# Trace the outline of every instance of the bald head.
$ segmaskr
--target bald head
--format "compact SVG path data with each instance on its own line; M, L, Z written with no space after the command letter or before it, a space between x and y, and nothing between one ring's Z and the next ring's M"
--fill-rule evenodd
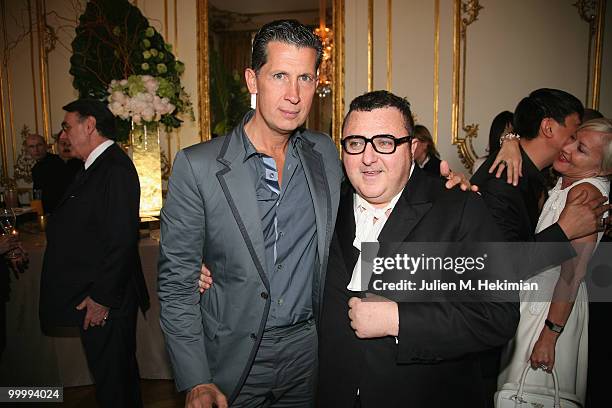
M47 147L46 143L44 139L41 135L35 134L29 134L26 138L26 147L29 154L33 159L38 161L42 159L46 156L47 152Z

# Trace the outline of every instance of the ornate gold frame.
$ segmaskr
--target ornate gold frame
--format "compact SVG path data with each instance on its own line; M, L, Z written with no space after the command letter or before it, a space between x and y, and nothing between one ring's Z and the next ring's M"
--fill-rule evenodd
M386 76L386 87L387 91L392 91L392 58L393 60L392 51L393 51L392 44L392 27L393 17L392 10L393 6L392 4L392 0L387 0L387 47L386 70L387 68Z
M434 143L437 147L438 143L439 112L439 84L440 48L439 46L440 42L440 0L435 0L434 9L434 79L433 110L433 135Z
M603 54L603 38L605 19L606 0L578 0L572 5L578 9L579 17L589 25L587 64L586 93L585 104L591 108L595 109L599 109L599 101L601 74L601 69ZM593 53L593 45L595 53Z
M471 168L477 156L472 144L472 138L477 136L479 125L473 124L465 125L465 93L467 33L468 26L478 19L479 12L483 7L479 4L479 0L454 0L453 61L453 93L451 119L451 143L457 146L458 155L467 170ZM459 136L459 127L465 132L464 136Z
M39 83L41 91L41 107L42 113L43 135L47 143L52 143L49 106L48 83L48 63L47 50L45 47L45 37L47 34L46 29L47 25L46 20L45 2L41 0L36 0L36 20L38 47L39 69Z
M333 61L333 90L332 94L334 98L332 116L332 124L333 134L331 135L340 153L340 146L342 127L342 123L344 116L344 109L345 83L344 79L345 71L345 0L333 0L333 24L334 38Z
M200 133L200 140L205 141L211 139L210 124L209 95L209 58L208 25L208 0L197 0L196 9L197 18L198 22L197 27L197 43L198 65L198 114Z
M208 10L209 4L208 0L197 0L196 6L197 10L197 34L198 44L197 48L198 62L198 115L200 130L200 141L210 140L210 120L209 99L210 95L209 78ZM334 41L333 64L333 101L332 124L334 142L339 146L341 135L341 127L344 111L344 14L344 0L333 0L333 21Z
M479 4L479 0L454 0L453 47L453 84L451 126L451 143L457 146L458 155L466 169L470 169L477 156L472 143L472 138L477 137L479 124L465 124L465 107L467 27L478 19L479 12L483 7ZM603 36L605 16L606 0L578 0L574 5L578 10L580 17L590 25L588 43L587 82L585 104L594 109L598 109L599 102L603 49ZM596 9L592 15L588 15L587 9ZM460 127L466 133L462 137L459 133ZM594 54L590 51L594 44Z

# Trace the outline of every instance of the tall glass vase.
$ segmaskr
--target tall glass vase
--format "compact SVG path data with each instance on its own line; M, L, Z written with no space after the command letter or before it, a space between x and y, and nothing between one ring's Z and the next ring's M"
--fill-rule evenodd
M158 123L136 124L133 121L130 136L132 149L132 159L139 175L141 193L140 198L140 217L146 217L159 216L162 205L162 186L161 171L160 148L160 131Z

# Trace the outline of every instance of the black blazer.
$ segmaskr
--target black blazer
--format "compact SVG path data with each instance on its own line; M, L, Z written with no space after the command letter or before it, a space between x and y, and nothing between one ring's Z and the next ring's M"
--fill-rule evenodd
M522 252L522 265L519 269L525 272L524 279L528 278L539 270L556 265L576 255L562 228L556 222L536 235L535 231L540 213L539 201L546 193L544 176L521 148L522 162L522 176L519 180L518 186L509 185L506 181L505 171L500 178L496 178L494 174L489 174L488 170L496 156L491 154L471 179L472 184L478 185L483 198L495 221L502 231L505 241L512 242L557 242L556 246L537 245L539 246L528 245Z
M49 213L53 212L55 208L66 191L72 180L69 176L64 162L59 156L52 153L47 153L45 157L36 163L31 169L33 184L33 189L38 189L42 190L42 201L44 212Z
M358 388L362 407L484 407L482 379L478 353L503 344L513 337L519 318L518 304L513 303L399 303L400 328L397 345L393 337L363 340L356 337L349 324L347 301L356 294L346 289L359 253L352 245L355 234L353 207L353 190L345 185L342 193L334 236L332 240L320 329L318 407L352 408ZM379 242L499 241L501 235L480 197L476 194L446 189L440 179L429 175L415 167L414 172L379 236Z
M132 162L119 146L113 144L104 151L87 170L77 176L48 220L46 232L47 242L41 279L39 313L43 327L81 325L84 317L84 311L78 311L74 308L87 296L99 303L111 308L109 316L117 316L126 300L126 293L132 296L136 293L143 309L148 305L148 298L138 252L139 224L139 204L140 190L137 172Z
M432 175L440 177L440 165L441 161L438 157L434 156L429 156L429 159L422 168L425 172L427 172Z

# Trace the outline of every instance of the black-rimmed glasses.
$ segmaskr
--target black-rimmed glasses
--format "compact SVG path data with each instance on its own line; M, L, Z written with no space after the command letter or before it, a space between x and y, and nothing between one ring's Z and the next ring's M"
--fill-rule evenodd
M411 136L407 136L399 138L396 138L392 135L383 134L381 135L376 135L370 138L366 138L365 136L357 135L352 135L348 136L341 141L342 146L344 151L348 154L354 155L364 153L367 143L371 143L375 151L382 154L391 154L395 152L398 145L408 142L413 138Z

